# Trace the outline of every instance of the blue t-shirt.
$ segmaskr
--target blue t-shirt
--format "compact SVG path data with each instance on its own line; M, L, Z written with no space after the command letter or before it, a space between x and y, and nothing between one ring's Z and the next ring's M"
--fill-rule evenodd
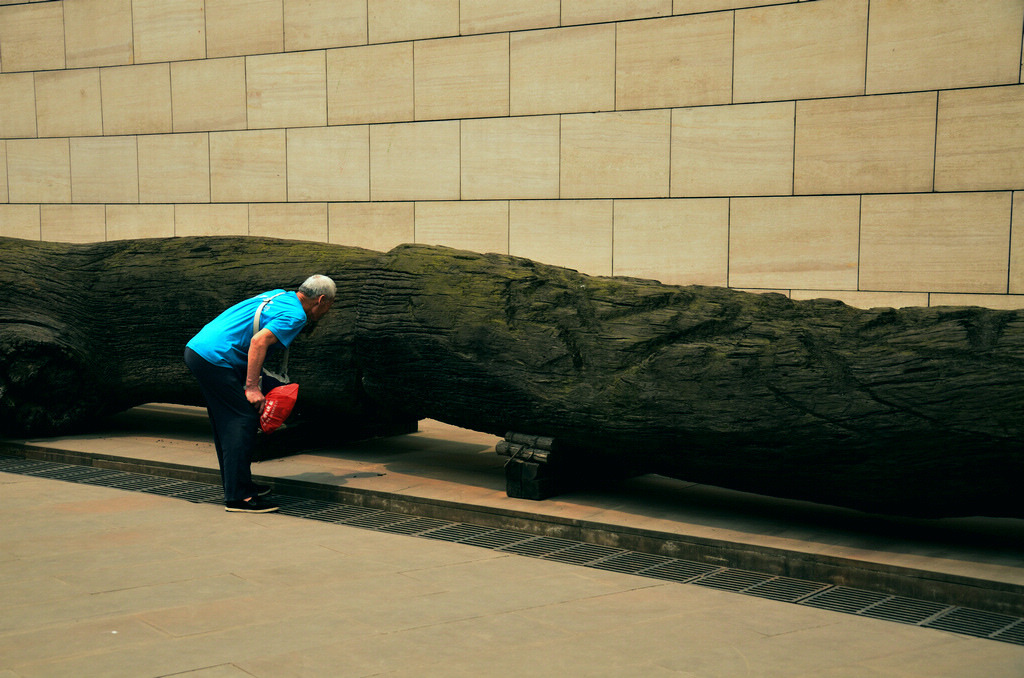
M211 364L245 370L248 360L248 352L253 333L253 319L261 303L284 291L279 289L270 291L238 303L223 312L199 331L186 345ZM263 308L260 318L260 329L270 329L282 347L288 347L306 325L307 317L296 294L291 291L275 298Z

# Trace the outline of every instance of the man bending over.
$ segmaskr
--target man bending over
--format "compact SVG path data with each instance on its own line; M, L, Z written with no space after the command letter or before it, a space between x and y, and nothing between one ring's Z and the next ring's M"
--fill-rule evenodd
M185 363L197 380L207 405L223 483L226 511L264 513L278 510L278 506L264 498L271 488L254 483L251 476L251 462L259 419L265 400L260 378L268 353L287 348L307 324L319 321L330 309L336 293L335 283L324 275L312 275L294 293L279 289L266 292L231 306L201 329L187 344L184 355ZM259 314L258 330L253 323L258 310Z

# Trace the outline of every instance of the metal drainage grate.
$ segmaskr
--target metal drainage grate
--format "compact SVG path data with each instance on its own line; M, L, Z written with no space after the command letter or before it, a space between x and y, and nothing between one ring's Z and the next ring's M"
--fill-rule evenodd
M765 582L756 585L744 591L745 594L785 602L797 602L813 594L831 587L831 585L782 577L775 577Z
M91 467L81 466L57 466L55 467L43 468L26 474L49 479L77 482L81 479L92 477L96 475L96 470Z
M720 566L716 566L695 562L676 559L670 559L669 561L647 568L644 572L645 576L681 583L688 583L709 573L726 569Z
M573 546L579 542L570 540L552 537L535 537L503 547L499 550L516 554L540 558L550 555Z
M570 547L556 551L543 557L550 560L577 565L588 565L601 560L625 553L624 549L586 543L576 543Z
M344 522L345 525L369 529L379 529L383 527L399 524L412 520L415 516L382 511L374 514L352 519Z
M994 637L1008 630L1019 622L1018 618L997 614L962 608L952 608L950 612L928 622L922 626L978 637Z
M285 495L276 497L274 502L278 504L280 513L294 517L307 518L321 511L328 510L333 506L331 503L320 500L304 498L296 498Z
M952 606L898 596L893 596L860 612L864 616L887 620L898 621L909 624L920 624L951 608Z
M326 522L343 523L353 519L381 512L379 509L375 509L356 506L334 504L328 508L314 512L302 517Z
M1018 619L1017 622L992 635L994 639L1017 644L1024 645L1024 619Z
M445 526L437 529L428 530L419 535L427 538L452 542L458 542L485 534L494 531L494 529L465 523L450 523Z
M377 528L381 531L397 534L411 535L418 535L423 532L443 527L449 524L447 521L436 519L421 517L416 517L409 521L401 523L387 525Z
M152 487L145 490L147 493L169 497L177 498L182 493L205 488L200 483L193 483L186 481L171 481L166 484Z
M871 606L879 603L889 597L885 594L840 586L835 586L824 591L803 601L801 604L826 610L857 614Z
M174 486L177 482L172 479L130 474L123 474L119 476L100 483L98 479L81 480L77 482L87 482L119 489L146 492L169 486ZM196 492L207 489L209 487L198 484L190 487L178 488L178 492Z
M61 467L67 465L43 461L4 456L0 458L0 472L5 472L24 475L31 475L36 471L49 468Z
M816 608L1005 642L1024 646L1024 618L846 587L788 578L572 540L417 516L288 495L274 495L284 515L380 531L471 545L498 551L679 583L687 583ZM0 472L4 472L155 494L201 503L223 503L223 492L219 486L128 472L0 455Z
M525 533L500 529L494 529L462 540L461 543L469 545L498 550L511 545L526 541L533 538L533 536Z
M645 570L671 562L673 559L663 556L638 552L626 551L621 554L593 563L592 567L599 569L629 574L646 574Z
M124 472L106 469L90 469L94 472L88 475L85 475L75 478L74 482L104 486L108 486L112 483L125 479L128 476Z
M743 592L759 584L763 584L773 577L770 575L734 569L725 569L694 580L694 584L711 588L737 592Z

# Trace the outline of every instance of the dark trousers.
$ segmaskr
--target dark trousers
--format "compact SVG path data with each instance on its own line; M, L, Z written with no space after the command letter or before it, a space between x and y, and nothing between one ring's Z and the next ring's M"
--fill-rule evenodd
M207 405L208 414L212 425L215 445L223 484L225 501L239 501L256 495L256 490L252 482L250 465L256 441L259 413L244 395L245 374L230 368L213 365L186 346L184 357L185 363L197 380Z

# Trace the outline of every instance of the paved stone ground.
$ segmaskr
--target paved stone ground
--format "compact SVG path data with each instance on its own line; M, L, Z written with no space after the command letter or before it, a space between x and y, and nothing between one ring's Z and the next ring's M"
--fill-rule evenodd
M530 558L470 546L371 531L275 514L254 516L228 513L218 506L108 488L0 473L0 678L48 676L201 676L205 678L317 676L457 677L462 676L675 676L898 677L983 676L990 678L1024 676L1024 647L708 589Z

